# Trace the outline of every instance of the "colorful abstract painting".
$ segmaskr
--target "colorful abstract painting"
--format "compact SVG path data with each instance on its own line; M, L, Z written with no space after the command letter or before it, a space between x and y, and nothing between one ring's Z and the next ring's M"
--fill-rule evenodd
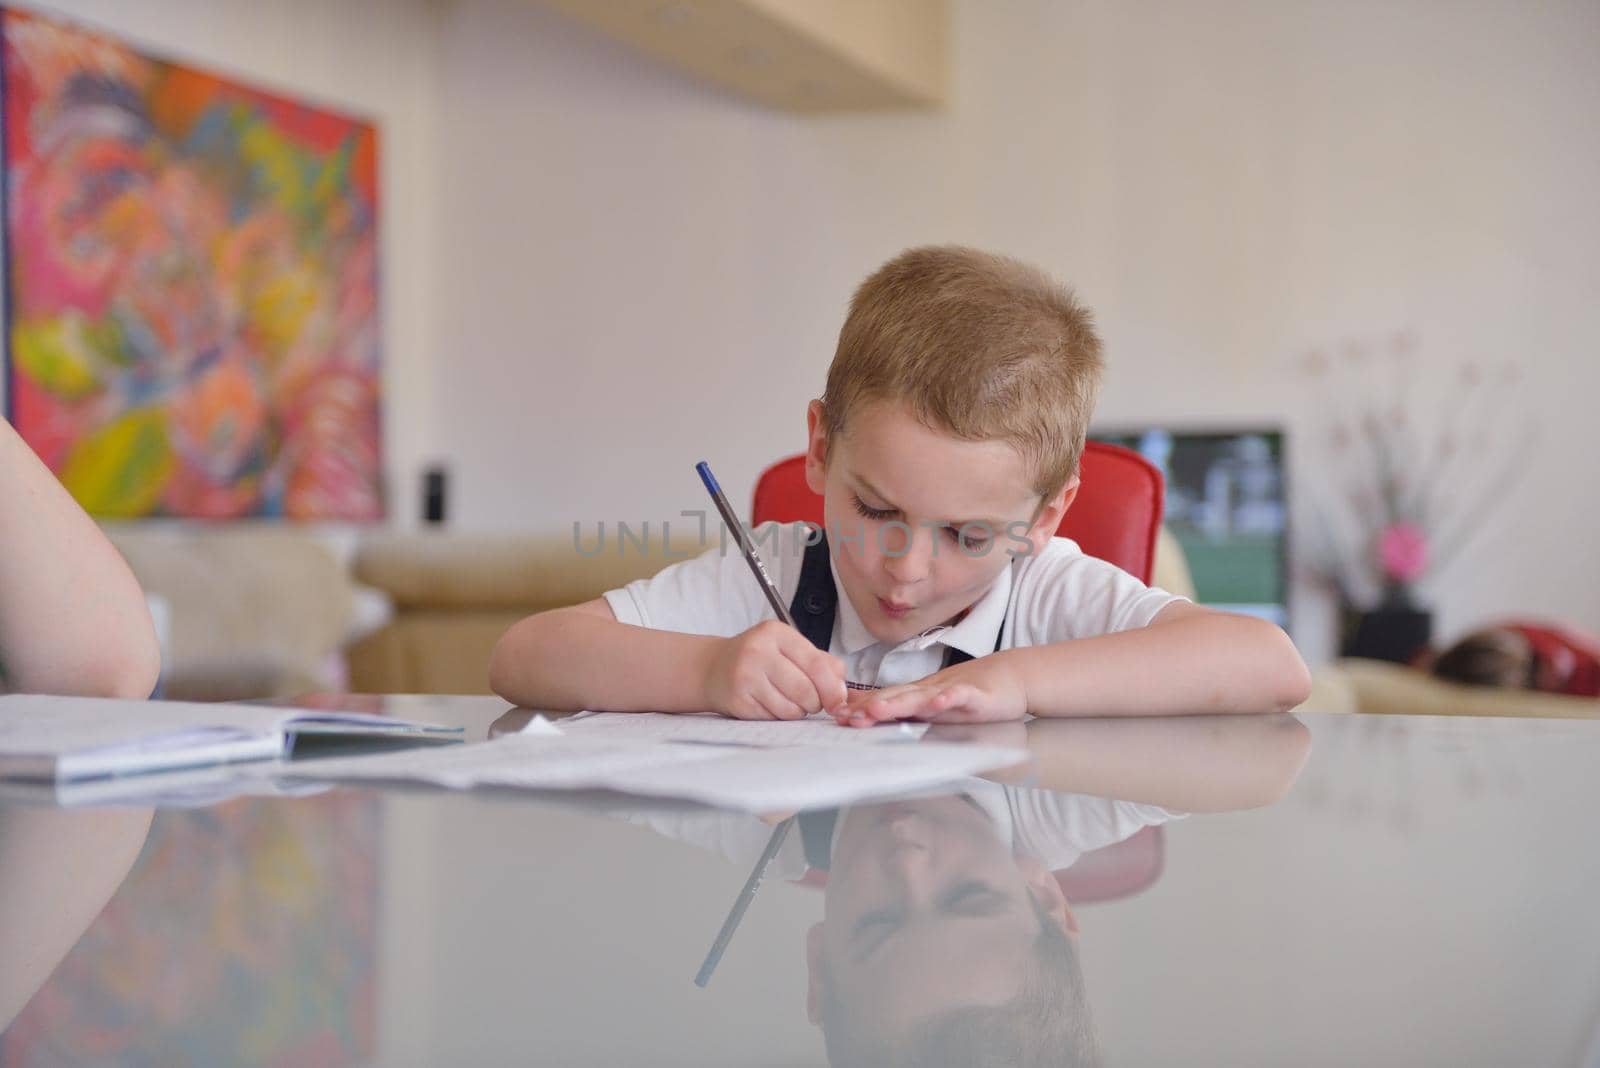
M373 125L148 55L103 34L19 10L0 13L3 53L8 409L19 432L92 515L107 517L172 516L219 518L250 516L356 520L381 518L377 135Z

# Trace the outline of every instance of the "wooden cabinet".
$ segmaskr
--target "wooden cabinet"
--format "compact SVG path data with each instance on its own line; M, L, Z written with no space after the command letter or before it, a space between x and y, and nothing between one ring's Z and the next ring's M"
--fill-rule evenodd
M946 0L538 0L690 74L772 107L795 112L855 111L938 106L944 101L947 82L948 8Z

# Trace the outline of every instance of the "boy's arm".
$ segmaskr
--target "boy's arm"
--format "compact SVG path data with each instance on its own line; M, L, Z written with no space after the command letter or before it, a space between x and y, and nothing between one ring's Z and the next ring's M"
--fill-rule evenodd
M1217 713L1280 713L1299 705L1309 696L1310 675L1287 634L1265 620L1207 609L1179 600L1162 609L1149 626L1106 635L1001 651L939 672L915 683L853 697L846 722L875 722L887 719L916 718L955 722L1018 718L1027 712L1037 716L1136 716Z
M842 661L814 647L796 629L770 619L730 638L687 634L625 624L617 620L608 602L602 598L576 606L537 614L515 624L497 643L490 664L490 688L519 706L557 711L594 710L619 711L714 712L745 719L795 719L823 708L842 707L847 696Z
M497 643L490 662L490 687L495 693L519 706L557 711L597 710L682 712L707 710L704 688L707 664L716 638L636 627L619 622L604 597L583 604L536 614L515 623Z
M1006 669L1015 673L1026 696L1028 711L1037 716L1114 716L1213 713L1284 713L1309 697L1310 674L1288 635L1280 628L1262 619L1208 609L1180 600L1161 610L1149 626L1096 637L1008 651Z
M119 554L7 421L0 419L0 690L144 699L154 690L160 671L160 652L149 610L139 585Z

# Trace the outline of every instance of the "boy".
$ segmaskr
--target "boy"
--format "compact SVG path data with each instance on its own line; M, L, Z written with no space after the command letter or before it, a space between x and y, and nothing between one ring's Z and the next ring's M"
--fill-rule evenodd
M960 247L926 247L904 252L866 280L854 296L822 398L808 405L807 482L824 500L825 530L815 539L802 524L767 524L755 532L766 565L799 628L778 623L738 553L711 551L585 604L524 618L502 637L491 660L491 687L519 705L553 709L712 711L742 719L794 719L822 710L853 726L904 718L967 722L1050 716L1282 711L1303 701L1310 687L1306 668L1284 632L1260 620L1211 611L1155 589L1053 535L1078 488L1077 468L1101 375L1100 344L1087 311L1042 273L1017 261Z

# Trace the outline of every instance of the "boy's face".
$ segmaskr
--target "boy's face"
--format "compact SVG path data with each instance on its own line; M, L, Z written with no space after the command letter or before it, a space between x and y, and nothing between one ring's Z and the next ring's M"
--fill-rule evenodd
M808 410L807 482L823 498L825 523L835 564L846 595L868 631L878 640L899 643L928 629L953 622L978 600L1016 554L1040 551L1056 529L1077 488L1077 478L1044 503L1031 487L1028 469L1017 449L1001 441L962 441L922 425L902 405L877 401L851 413L848 427L830 444L822 424L820 402L813 401Z
M825 981L833 1000L862 1010L886 1033L900 1033L920 1019L959 1006L998 1005L1017 995L1023 962L1039 934L1040 910L1069 937L1077 928L1055 879L1035 859L1017 856L997 835L989 816L967 798L954 796L870 806L845 812L833 855L822 923L812 929L807 945L813 1015Z

